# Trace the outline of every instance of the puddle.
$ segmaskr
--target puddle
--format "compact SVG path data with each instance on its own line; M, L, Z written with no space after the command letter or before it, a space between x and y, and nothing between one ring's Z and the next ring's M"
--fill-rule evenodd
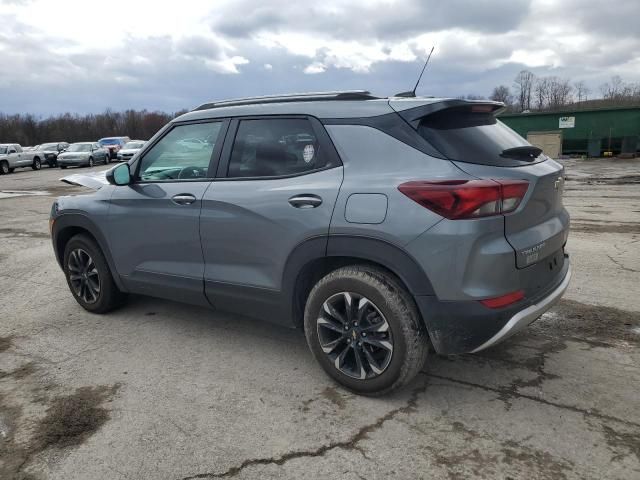
M0 199L11 198L23 196L47 196L51 193L47 191L32 191L10 190L0 190Z

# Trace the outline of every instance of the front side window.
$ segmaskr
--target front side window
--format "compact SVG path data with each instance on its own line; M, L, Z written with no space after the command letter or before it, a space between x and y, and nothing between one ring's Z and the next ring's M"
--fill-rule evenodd
M204 178L208 178L209 165L223 122L213 122L176 126L148 151L142 158L138 178L144 181L181 180Z
M244 120L240 122L233 146L228 172L228 177L267 177L293 175L327 167L328 155L324 152L308 119L260 119L256 120Z

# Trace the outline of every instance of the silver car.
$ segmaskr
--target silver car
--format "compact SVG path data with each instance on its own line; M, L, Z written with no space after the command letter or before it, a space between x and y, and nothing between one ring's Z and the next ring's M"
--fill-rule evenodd
M489 348L532 323L562 296L572 276L566 248L570 218L562 203L564 168L496 119L504 104L488 101L405 97L377 98L362 90L208 103L171 121L129 162L114 167L104 177L75 175L65 180L98 189L94 194L58 198L52 207L51 220L54 251L76 301L89 312L104 313L122 304L126 293L150 295L260 318L304 330L311 351L327 374L351 391L375 396L408 383L424 366L430 344L440 354L474 353ZM191 139L198 139L203 148L188 148Z
M64 169L70 166L85 166L92 167L96 164L101 163L105 164L109 163L109 152L96 142L79 142L72 144L63 152L57 156L57 164L60 168Z
M137 153L143 148L146 142L141 140L131 140L124 145L122 149L118 151L117 156L117 161L128 161Z

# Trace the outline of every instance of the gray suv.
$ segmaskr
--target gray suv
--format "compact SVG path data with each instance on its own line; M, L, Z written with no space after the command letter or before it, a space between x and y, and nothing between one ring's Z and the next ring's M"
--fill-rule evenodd
M135 158L108 171L105 177L75 175L65 180L98 189L93 195L61 197L52 206L51 223L54 250L75 300L89 312L104 313L119 305L128 293L149 295L264 319L278 324L302 328L314 357L331 377L352 391L368 395L384 394L409 382L423 367L430 345L440 354L474 353L496 344L541 316L565 292L571 275L566 246L570 219L562 203L563 167L495 119L502 103L429 98L376 98L363 90L247 99L205 104L173 120L153 137Z

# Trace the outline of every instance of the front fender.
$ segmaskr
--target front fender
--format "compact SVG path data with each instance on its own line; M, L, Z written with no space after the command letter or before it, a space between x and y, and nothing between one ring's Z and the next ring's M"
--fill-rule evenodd
M115 283L121 291L126 292L127 290L124 286L118 274L104 234L97 224L86 215L80 211L66 211L53 218L53 224L51 232L53 246L57 262L62 269L63 267L64 245L74 235L79 233L86 232L92 236L96 241L105 257L110 269Z

